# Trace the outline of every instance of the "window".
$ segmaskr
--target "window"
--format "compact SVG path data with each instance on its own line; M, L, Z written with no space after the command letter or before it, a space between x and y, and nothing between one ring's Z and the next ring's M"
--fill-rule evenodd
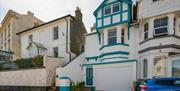
M57 40L59 37L58 32L59 34L59 30L58 26L56 27L54 27L53 31L54 35L53 33L54 37L53 35L54 40Z
M153 67L153 76L158 77L164 77L166 74L166 60L165 55L164 57L160 57L154 58Z
M176 31L176 21L177 21L175 17L174 19L174 31Z
M54 57L58 57L59 54L58 51L59 48L58 47L54 47L53 49L53 53Z
M148 74L148 63L147 59L144 59L143 62L143 77L146 78L147 78Z
M155 84L167 86L172 86L173 85L173 81L171 80L157 80L156 79Z
M116 30L112 30L108 31L108 44L110 45L118 43L117 42L117 35Z
M7 29L5 29L4 34L4 38L6 41L6 35Z
M8 26L8 36L10 36L10 32L11 28L10 27L10 23Z
M120 7L119 3L117 3L113 5L113 14L115 12L119 12L120 11Z
M10 48L11 43L10 45L10 39L8 39L8 51L12 50Z
M175 77L180 77L180 65L179 67L180 63L180 60L175 60L177 61L173 61L172 64L172 76Z
M154 21L154 29L155 31L154 32L155 36L164 35L168 34L168 17L165 18L157 19Z
M144 26L144 40L148 39L148 33L149 27L148 29L148 24L147 22Z
M103 15L107 15L111 14L111 6L107 6L106 8L105 6L105 14Z
M121 34L121 43L124 44L125 42L125 31L126 30L122 29Z
M29 35L29 41L32 41L33 39L33 35Z
M175 80L174 85L175 86L180 86L180 80Z
M160 1L158 0L153 0L153 2Z

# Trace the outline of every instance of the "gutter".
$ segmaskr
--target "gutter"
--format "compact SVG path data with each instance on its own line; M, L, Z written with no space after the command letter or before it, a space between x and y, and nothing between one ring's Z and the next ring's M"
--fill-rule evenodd
M69 55L69 61L71 61L71 54L68 50L68 45L69 47L68 42L68 38L69 40L68 33L69 33L68 28L68 24L69 26L67 18L65 18L66 22L66 53L70 54Z

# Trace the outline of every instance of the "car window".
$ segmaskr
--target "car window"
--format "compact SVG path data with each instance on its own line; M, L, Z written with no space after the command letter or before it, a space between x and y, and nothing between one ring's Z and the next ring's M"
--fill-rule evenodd
M175 86L180 86L180 80L176 80L174 83Z
M174 85L173 84L173 81L171 80L157 80L156 79L155 84L159 85L170 86Z

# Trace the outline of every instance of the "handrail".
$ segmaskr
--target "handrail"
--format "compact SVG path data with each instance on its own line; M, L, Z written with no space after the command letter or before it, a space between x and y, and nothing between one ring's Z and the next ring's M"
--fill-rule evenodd
M81 53L68 62L64 65L61 67L64 67L71 63L72 62L78 57L85 52L81 52Z

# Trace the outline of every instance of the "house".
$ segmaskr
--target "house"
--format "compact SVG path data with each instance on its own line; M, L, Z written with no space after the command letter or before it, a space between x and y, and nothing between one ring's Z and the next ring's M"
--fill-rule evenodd
M66 63L71 60L82 52L84 51L84 35L86 32L86 30L82 20L83 16L80 9L78 7L77 10L75 12L75 16L69 15L64 16L54 20L47 22L35 27L27 29L16 34L20 36L21 36L21 57L24 58L28 58L33 57L39 55L46 55L54 57L63 57L65 62Z
M1 23L0 32L0 50L9 52L10 51L14 52L13 59L11 60L15 60L21 57L21 49L20 36L17 36L16 33L19 32L20 32L31 27L33 27L39 24L42 24L43 22L35 17L33 13L29 11L28 10L27 14L20 14L12 10L9 10L5 17Z
M138 40L139 44L138 45L138 54L139 52L138 58L139 70L138 75L139 73L138 78L151 78L155 76L162 77L179 77L180 75L180 55L179 57L180 51L180 4L179 0L138 0L138 7L139 11L137 12L138 14L139 26L138 37L139 35Z
M84 77L86 80L86 85L91 87L95 87L97 91L130 91L131 89L131 83L136 80L136 65L137 59L135 59L136 53L135 54L136 48L134 45L134 39L137 39L134 37L135 33L133 27L131 29L132 17L132 1L130 0L104 0L100 6L95 10L94 15L96 19L96 31L92 30L92 32L88 34L86 34L85 51L86 58L86 62L83 66L84 72L87 75Z

